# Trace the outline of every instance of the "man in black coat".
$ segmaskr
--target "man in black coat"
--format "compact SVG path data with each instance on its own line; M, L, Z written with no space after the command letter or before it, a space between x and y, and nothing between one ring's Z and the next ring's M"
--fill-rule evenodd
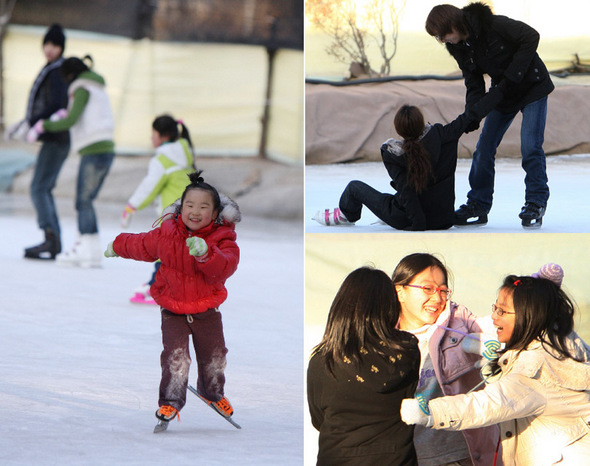
M463 74L466 87L466 107L480 99L486 93L485 74L490 75L492 88L497 86L501 91L495 109L487 116L474 153L469 179L471 189L466 203L455 212L455 226L487 224L487 216L492 206L495 173L494 166L496 151L504 135L518 112L522 112L521 139L522 165L525 171L525 203L519 215L524 227L540 227L549 196L545 156L543 146L547 109L547 96L554 88L546 67L536 52L539 40L539 33L525 23L496 14L484 3L472 3L462 9L449 5L438 5L431 10L426 22L426 31L441 42L455 59Z

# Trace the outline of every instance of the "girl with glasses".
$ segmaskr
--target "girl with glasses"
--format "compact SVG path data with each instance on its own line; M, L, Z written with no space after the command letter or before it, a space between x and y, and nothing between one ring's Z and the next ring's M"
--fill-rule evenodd
M412 333L418 338L421 356L420 378L415 396L425 402L434 398L468 392L479 384L481 380L475 365L482 357L465 351L462 344L467 335L481 333L483 329L472 313L464 307L450 300L451 292L448 286L448 271L441 261L430 254L417 253L404 257L394 270L392 279L396 292L396 308L399 313L398 328ZM420 466L492 464L499 432L495 426L461 432L436 431L417 425L413 436Z
M590 347L574 332L574 305L558 283L539 274L533 276L507 276L500 289L492 317L499 341L505 344L496 365L501 374L483 390L464 395L432 399L426 405L417 400L403 400L402 417L406 423L430 426L437 431L460 431L499 424L501 435L502 458L505 465L519 465L586 464L590 453Z

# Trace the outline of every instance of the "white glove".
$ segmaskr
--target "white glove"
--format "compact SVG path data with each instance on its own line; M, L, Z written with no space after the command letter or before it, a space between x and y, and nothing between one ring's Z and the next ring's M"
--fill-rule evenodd
M32 143L36 142L41 134L44 132L43 125L43 121L45 120L38 120L33 127L28 130L26 137L27 142Z
M400 412L402 421L409 425L415 425L413 424L423 425L427 427L431 427L433 423L433 420L425 400L419 394L418 397L402 400Z
M12 124L8 126L4 134L4 138L6 141L13 140L22 142L26 141L26 136L30 128L28 123L25 119L20 121Z
M463 351L468 353L477 354L490 361L498 357L497 352L501 347L501 343L490 335L482 333L473 333L463 339L462 346Z
M199 258L203 259L207 255L208 249L207 243L201 238L195 236L187 238L186 243L190 254Z
M110 242L104 252L104 256L107 258L115 257L119 257L114 251L113 246L113 242Z

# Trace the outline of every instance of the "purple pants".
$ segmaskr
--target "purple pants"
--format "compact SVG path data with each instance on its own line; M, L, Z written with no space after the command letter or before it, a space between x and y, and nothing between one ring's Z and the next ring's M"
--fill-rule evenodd
M175 314L162 308L162 334L163 350L161 354L161 360L162 376L159 391L159 406L169 405L179 410L185 405L190 363L189 344L189 334L192 336L198 367L197 390L202 396L211 401L219 401L224 395L226 356L228 350L225 345L221 315L217 309L210 309L202 313L187 315Z

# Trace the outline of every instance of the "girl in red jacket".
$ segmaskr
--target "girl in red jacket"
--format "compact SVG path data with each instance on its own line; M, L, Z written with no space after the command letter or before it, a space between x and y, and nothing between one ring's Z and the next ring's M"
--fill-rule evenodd
M122 233L105 250L105 257L121 257L150 262L161 259L161 265L151 289L151 295L161 307L163 350L161 354L162 377L159 392L159 407L156 417L166 426L185 405L190 361L188 338L192 334L197 361L198 371L197 390L200 397L228 419L234 412L224 393L226 353L221 316L218 307L227 297L225 282L236 270L239 259L239 249L236 243L235 223L239 222L241 216L237 205L227 197L221 196L214 187L204 182L200 171L188 175L191 182L186 188L179 203L173 204L174 212L164 215L160 226L148 232L138 234Z

